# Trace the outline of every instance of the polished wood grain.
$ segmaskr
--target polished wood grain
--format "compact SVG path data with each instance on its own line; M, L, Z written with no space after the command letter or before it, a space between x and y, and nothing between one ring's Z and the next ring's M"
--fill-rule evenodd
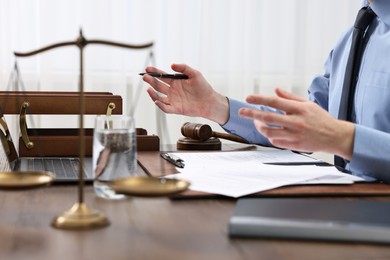
M91 259L95 260L104 259L116 260L127 259L227 259L372 259L390 259L390 246L386 245L361 243L342 243L319 241L229 238L228 233L228 222L236 203L235 199L208 197L204 199L137 198L131 198L124 201L109 201L95 197L92 185L85 186L85 200L87 205L104 213L109 219L111 223L108 227L94 230L78 231L61 230L51 227L51 222L56 216L69 209L77 200L77 187L69 185L54 185L38 189L19 191L0 191L0 259L26 259L30 260L55 259ZM350 197L340 194L333 199L372 199L390 201L388 196ZM167 170L162 164L154 166ZM138 174L145 174L140 166Z
M0 246L0 259L388 259L390 255L390 247L385 245L282 240L229 238L227 224L230 216L233 212L236 201L224 199L194 200L171 200L167 198L134 198L124 201L107 201L96 197L91 186L86 186L86 203L106 214L111 222L110 226L101 229L85 231L68 231L55 229L50 226L52 219L57 215L70 208L76 200L76 186L52 186L46 188L23 191L0 191L0 232L2 239Z

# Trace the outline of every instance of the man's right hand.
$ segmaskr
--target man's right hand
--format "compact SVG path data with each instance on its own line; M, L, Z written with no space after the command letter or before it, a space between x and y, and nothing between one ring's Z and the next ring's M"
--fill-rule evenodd
M229 114L229 107L227 99L213 89L200 72L184 64L172 64L171 68L176 72L184 74L189 78L184 80L180 79L156 78L146 74L143 76L143 80L151 86L147 90L148 94L157 106L163 111L167 113L186 115L187 116L202 117L213 121L220 124L224 124L228 120ZM167 73L154 67L147 67L145 72Z

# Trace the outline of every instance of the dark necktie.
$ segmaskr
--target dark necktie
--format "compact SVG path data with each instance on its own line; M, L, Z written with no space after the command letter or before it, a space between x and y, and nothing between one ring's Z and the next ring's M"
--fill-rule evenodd
M340 102L340 106L339 110L338 119L352 121L353 103L356 86L358 79L358 74L360 69L360 65L365 45L368 40L368 34L367 36L366 31L376 14L369 8L363 7L359 12L355 21L351 47L347 63L344 80L343 89ZM345 167L345 160L335 155L335 166Z

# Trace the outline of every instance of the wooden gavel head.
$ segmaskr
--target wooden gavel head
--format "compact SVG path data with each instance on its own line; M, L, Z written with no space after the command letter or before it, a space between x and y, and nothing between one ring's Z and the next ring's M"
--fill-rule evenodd
M186 138L180 138L177 143L177 150L221 150L221 143L219 139L220 138L242 143L249 143L241 137L232 134L224 133L214 132L209 125L205 124L193 123L185 122L181 128L181 134Z
M237 142L244 143L248 143L246 140L241 137L234 135L226 133L214 132L208 124L190 123L188 122L182 125L181 131L182 135L188 138L190 138L196 140L202 141L202 142L210 140L210 138L214 137L215 138L221 138Z
M208 140L209 138L213 137L213 132L210 126L206 124L192 123L188 122L184 123L181 129L181 132L183 136L197 140L204 141Z

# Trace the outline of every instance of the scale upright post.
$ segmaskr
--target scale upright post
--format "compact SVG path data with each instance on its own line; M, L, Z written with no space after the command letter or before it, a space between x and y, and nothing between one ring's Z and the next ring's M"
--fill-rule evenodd
M79 91L79 108L80 112L79 117L79 137L80 141L79 150L79 157L80 161L79 172L78 201L71 208L53 219L52 226L61 229L76 229L74 230L99 228L104 227L109 225L109 221L106 216L98 211L91 208L84 203L84 180L83 176L84 168L85 139L84 120L85 107L83 65L83 52L85 47L89 44L100 44L132 49L140 49L152 47L154 43L149 43L142 45L133 45L101 40L88 40L84 38L81 29L77 41L63 42L55 44L33 51L26 53L14 52L15 56L20 57L25 57L30 56L56 48L67 46L77 46L80 51Z
M84 83L83 67L84 63L83 55L84 53L84 48L87 44L87 42L83 36L80 29L80 34L76 42L76 44L80 51L79 97L79 112L80 110L79 119L79 157L80 161L79 168L78 202L74 204L70 210L66 211L54 219L51 225L56 228L67 229L73 228L78 229L83 228L85 229L103 227L109 225L109 219L101 213L88 207L84 200L84 179L83 175L84 169L85 145L84 116L85 112Z

